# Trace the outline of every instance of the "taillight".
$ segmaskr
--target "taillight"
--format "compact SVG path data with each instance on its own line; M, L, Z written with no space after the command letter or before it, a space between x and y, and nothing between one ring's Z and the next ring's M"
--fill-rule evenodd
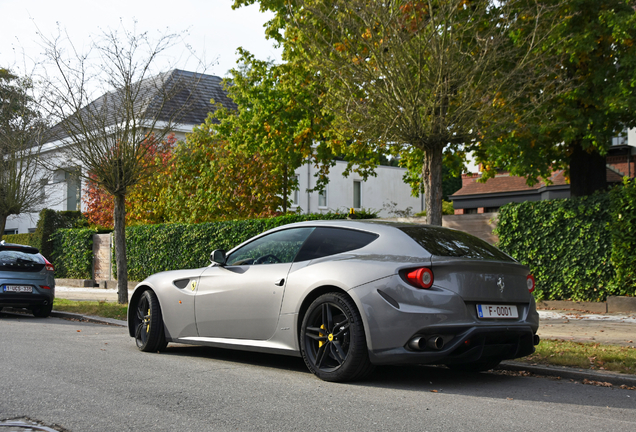
M40 286L41 288L49 290L52 289L48 286Z
M45 266L46 270L50 271L54 271L54 267L52 263L50 263L44 256L43 258L45 262Z
M530 293L532 293L535 289L535 279L533 275L531 274L530 273L527 277L527 287Z
M427 289L431 287L434 279L432 270L424 267L409 272L406 275L407 280L413 285L417 287Z

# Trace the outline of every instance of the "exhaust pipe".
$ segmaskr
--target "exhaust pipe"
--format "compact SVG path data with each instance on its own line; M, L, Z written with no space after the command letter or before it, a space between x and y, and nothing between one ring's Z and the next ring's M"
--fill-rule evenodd
M416 336L410 340L408 344L409 348L410 348L416 351L423 351L426 346L426 340L424 337L420 336Z
M442 337L437 335L436 335L429 338L426 345L431 349L440 350L442 349L444 345L444 341Z
M535 346L539 344L540 342L540 336L536 334L535 334L533 338L533 342Z

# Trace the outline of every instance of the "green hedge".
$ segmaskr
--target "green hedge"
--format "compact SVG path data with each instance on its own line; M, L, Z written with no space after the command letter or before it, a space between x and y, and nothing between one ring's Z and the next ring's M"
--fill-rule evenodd
M288 215L265 219L257 219L194 224L168 224L132 226L126 229L128 268L128 276L130 280L141 281L153 273L169 270L202 267L208 265L210 252L214 249L228 250L248 239L267 230L286 224L308 220L345 219L347 214L331 214ZM356 215L359 219L376 217L376 215L359 211Z
M26 245L36 247L35 242L35 235L32 233L27 233L23 234L14 234L4 235L3 238L7 243Z
M623 187L616 187L610 192L611 202L610 212L611 216L610 228L612 235L612 248L611 259L616 271L615 286L620 295L634 295L636 291L636 179L631 179L624 178Z
M92 279L93 247L93 235L99 232L93 228L82 228L80 229L59 229L55 231L51 237L52 253L51 257L55 267L55 278L62 278Z
M603 301L609 295L634 295L634 274L636 238L636 221L634 213L635 192L633 181L631 185L616 188L609 194L599 194L587 197L507 204L500 209L498 225L495 232L499 237L499 247L524 264L529 266L536 279L535 298L550 300ZM615 219L617 214L622 214L621 221ZM623 277L623 283L617 278L617 273ZM631 280L631 287L625 280Z
M80 211L57 211L49 209L44 209L39 213L39 218L34 235L33 246L39 249L40 253L49 259L53 264L57 266L57 264L54 260L53 254L54 246L51 237L56 230L61 229L82 228L87 226L86 220Z

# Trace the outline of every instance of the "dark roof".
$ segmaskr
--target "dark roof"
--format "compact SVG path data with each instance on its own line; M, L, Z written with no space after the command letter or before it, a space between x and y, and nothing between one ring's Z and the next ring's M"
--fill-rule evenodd
M175 69L132 84L133 90L137 95L134 99L134 112L140 113L139 118L155 119L159 121L168 121L172 119L174 124L197 125L203 123L210 112L214 112L217 108L211 102L219 103L226 108L236 110L236 104L227 95L223 87L222 79L216 76ZM95 121L96 128L101 129L113 124L121 122L125 114L119 109L126 94L118 88L99 97L79 111L79 115L89 119L107 118L107 122ZM69 136L68 130L74 127L73 114L63 121L52 128L50 141L61 139ZM158 115L154 114L159 111Z
M518 191L524 191L537 190L547 185L543 182L539 182L532 186L528 186L524 177L513 176L507 174L503 175L497 175L496 177L488 179L484 184L476 181L479 177L465 185L451 196L456 197L466 195L470 195L505 192ZM558 170L551 175L550 179L553 185L563 185L567 184L563 170Z

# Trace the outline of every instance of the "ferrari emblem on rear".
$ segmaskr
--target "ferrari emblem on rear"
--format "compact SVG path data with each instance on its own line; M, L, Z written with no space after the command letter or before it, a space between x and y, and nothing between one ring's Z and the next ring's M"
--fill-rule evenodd
M499 277L497 282L497 286L499 287L501 293L503 293L505 285L504 282L503 277Z
M191 290L194 291L196 287L196 280L193 280L191 283Z

